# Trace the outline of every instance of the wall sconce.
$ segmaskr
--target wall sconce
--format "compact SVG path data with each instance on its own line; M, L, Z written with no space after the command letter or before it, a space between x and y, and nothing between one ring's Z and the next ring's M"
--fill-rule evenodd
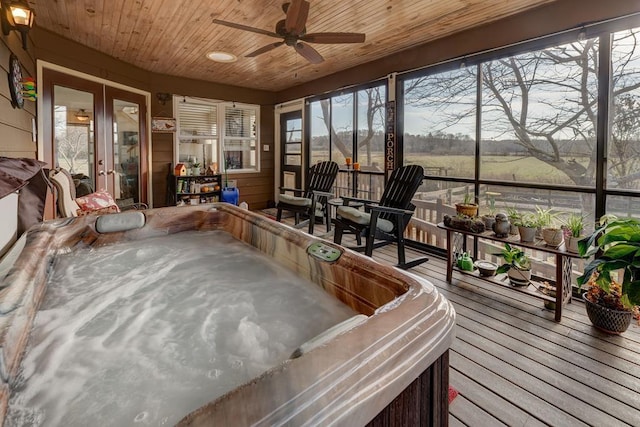
M90 118L90 117L86 112L84 109L79 109L79 111L75 114L75 118L79 121L84 122L88 121Z
M170 93L158 92L160 93L156 93L156 97L158 100L160 104L164 106L168 100L169 101L171 99L171 95Z
M27 35L33 24L34 18L34 12L29 6L27 2L23 0L2 0L1 7L0 16L2 31L5 36L9 35L11 30L15 30L21 33L22 42L22 46L25 51L27 48Z

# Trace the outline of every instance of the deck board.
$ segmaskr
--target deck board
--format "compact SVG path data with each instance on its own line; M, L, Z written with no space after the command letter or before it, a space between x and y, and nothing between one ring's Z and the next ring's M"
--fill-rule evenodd
M489 283L474 277L455 273L451 284L446 282L446 261L431 253L429 261L409 271L427 279L454 305L457 313L456 337L450 353L450 382L460 393L450 407L449 423L453 426L535 426L546 425L569 426L592 425L601 426L640 425L640 327L634 322L626 332L619 336L607 335L594 328L588 319L583 303L576 299L564 307L562 321L555 323L553 311L544 308L542 300ZM373 259L389 264L396 264L396 247L392 245L374 251ZM407 248L407 260L425 255ZM353 245L352 236L345 236L344 246ZM321 231L315 234L331 241L331 235Z

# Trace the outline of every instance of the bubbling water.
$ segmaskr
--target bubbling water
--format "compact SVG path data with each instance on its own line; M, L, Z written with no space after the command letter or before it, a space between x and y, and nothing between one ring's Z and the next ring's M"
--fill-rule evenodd
M282 362L302 343L354 314L351 309L328 295L317 286L295 275L252 247L221 231L187 232L135 242L123 242L108 246L79 250L58 257L48 284L47 294L35 321L19 380L14 387L5 426L41 425L99 425L104 426L173 425L186 414Z

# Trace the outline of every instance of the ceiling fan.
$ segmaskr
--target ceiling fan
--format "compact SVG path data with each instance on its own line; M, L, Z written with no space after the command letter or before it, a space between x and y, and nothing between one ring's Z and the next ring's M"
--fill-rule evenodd
M293 47L296 52L313 64L321 63L324 59L315 49L306 43L332 44L353 43L364 43L366 34L360 33L330 32L312 33L306 34L306 23L309 11L309 2L305 0L291 0L291 2L284 3L282 7L286 15L285 19L279 21L275 27L275 32L268 31L257 28L222 20L214 19L213 23L265 35L283 40L262 47L246 55L246 57L254 57L272 50L284 44Z

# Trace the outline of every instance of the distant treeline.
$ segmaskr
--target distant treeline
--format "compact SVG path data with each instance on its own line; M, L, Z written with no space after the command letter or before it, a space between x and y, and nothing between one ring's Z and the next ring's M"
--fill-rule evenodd
M460 154L465 155L475 155L475 141L466 135L442 134L432 134L422 135L404 134L404 151L408 153L426 153L440 155ZM496 141L486 140L481 143L482 155L526 155L528 151L514 140L502 140ZM565 156L569 155L579 157L592 155L592 150L596 148L593 140L589 145L583 140L560 140L556 142L561 153ZM371 138L371 148L373 152L384 150L384 133L378 132ZM312 148L323 150L329 150L329 141L327 136L312 137ZM533 145L537 148L544 151L551 150L549 143L543 139L533 141ZM337 133L345 142L351 138L351 133ZM358 139L363 140L366 134L362 131Z

